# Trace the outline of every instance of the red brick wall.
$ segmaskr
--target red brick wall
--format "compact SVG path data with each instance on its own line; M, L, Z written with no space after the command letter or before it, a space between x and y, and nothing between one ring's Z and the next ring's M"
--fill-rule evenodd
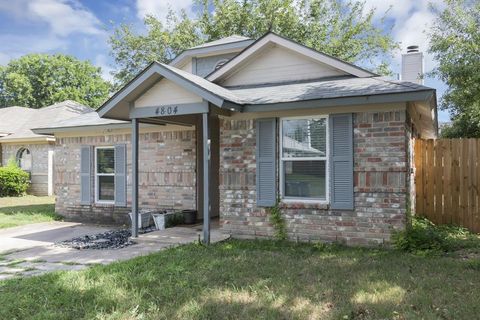
M405 111L393 112L370 112L354 114L354 185L355 207L354 211L331 210L327 204L282 203L283 213L287 223L288 234L291 239L310 240L341 241L353 245L359 244L364 245L388 242L393 230L404 228L406 212L407 192L407 173L408 169L407 152L408 141L407 136ZM223 119L221 123L220 174L220 206L222 229L236 237L271 237L274 231L265 208L256 207L255 174L255 120L233 120Z
M56 184L56 211L70 220L109 223L125 223L129 222L127 214L130 210L131 200L131 158L130 137L129 133L112 135L65 138L57 138L55 156ZM179 209L196 209L195 146L196 142L194 129L187 131L168 131L145 133L140 134L139 139L139 209L145 209L174 208ZM79 177L80 161L80 149L81 145L102 146L112 146L119 143L127 143L127 193L128 207L118 207L108 204L95 204L94 199L94 192L93 185L94 177L92 172L92 205L88 206L80 205L80 181Z

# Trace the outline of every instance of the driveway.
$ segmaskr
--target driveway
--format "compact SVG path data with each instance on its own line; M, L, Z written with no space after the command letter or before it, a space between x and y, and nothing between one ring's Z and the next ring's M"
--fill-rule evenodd
M54 243L89 234L97 234L113 229L108 227L67 222L47 222L0 230L0 280L18 276L24 276L35 275L51 271L64 270L78 270L94 264L107 264L115 261L126 260L138 256L147 254L178 245L198 241L199 229L194 227L176 227L161 231L152 232L139 237L134 245L119 249L105 249L101 250L89 249L80 250L55 246ZM224 240L229 236L221 234L217 229L212 231L212 242Z

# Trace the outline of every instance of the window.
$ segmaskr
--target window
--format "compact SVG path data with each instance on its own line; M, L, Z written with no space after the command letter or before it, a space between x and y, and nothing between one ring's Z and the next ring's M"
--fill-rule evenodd
M96 202L105 202L109 203L114 202L115 188L114 189L115 169L115 151L113 147L97 147L95 154L95 164L96 186L95 190L96 194Z
M25 148L22 148L18 150L16 157L16 161L18 166L23 170L29 172L32 170L32 155L29 149Z
M295 199L306 200L327 201L328 190L327 186L328 182L327 170L328 166L327 157L328 153L327 140L327 117L311 117L309 118L295 118L281 119L281 145L280 156L281 188L283 199Z

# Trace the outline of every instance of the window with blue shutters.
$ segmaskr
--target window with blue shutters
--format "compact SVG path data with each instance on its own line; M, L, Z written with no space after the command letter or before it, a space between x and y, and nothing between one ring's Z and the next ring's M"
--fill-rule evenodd
M283 118L280 121L280 177L282 198L288 200L309 200L321 202L327 202L329 197L328 178L328 122L326 117L322 116L311 116L307 117Z

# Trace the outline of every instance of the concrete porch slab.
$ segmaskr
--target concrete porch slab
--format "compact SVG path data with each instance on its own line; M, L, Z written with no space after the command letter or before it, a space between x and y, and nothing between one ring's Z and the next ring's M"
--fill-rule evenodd
M170 245L191 243L202 239L202 233L201 228L195 227L173 227L144 234L140 234L138 238L130 239L138 244L147 243L156 243L160 245ZM211 229L211 243L215 243L221 241L223 241L229 238L229 234L224 234L218 229Z

